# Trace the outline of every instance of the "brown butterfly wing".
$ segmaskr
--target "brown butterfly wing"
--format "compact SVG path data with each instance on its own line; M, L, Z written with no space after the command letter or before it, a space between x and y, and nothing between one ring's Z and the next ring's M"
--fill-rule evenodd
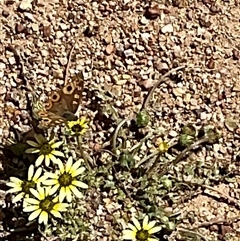
M60 116L55 114L55 113L44 110L43 110L39 112L38 115L41 119L38 126L41 129L45 129L51 127L55 127L53 126L59 125L65 122L66 121L65 118L64 118Z
M46 110L52 112L57 115L62 116L67 112L75 113L77 110L81 102L82 97L83 85L83 81L78 82L78 83L74 81L74 82L69 83L65 86L60 91L52 93L49 101L46 107Z

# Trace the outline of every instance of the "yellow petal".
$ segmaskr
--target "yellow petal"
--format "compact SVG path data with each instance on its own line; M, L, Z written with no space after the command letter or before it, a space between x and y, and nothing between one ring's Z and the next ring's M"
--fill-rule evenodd
M163 227L157 226L149 230L148 231L149 234L153 234L159 232L162 228Z
M72 173L72 177L76 177L80 175L84 172L85 168L83 167L82 167L78 169L77 170L72 172L71 175Z
M72 166L70 170L70 173L72 173L76 171L77 171L81 164L81 161L79 160L75 162ZM82 172L86 169L84 167L81 168Z
M133 216L132 220L136 228L139 230L141 229L141 226L138 220L134 217Z
M38 200L42 200L40 195L38 191L32 188L30 188L30 191Z
M148 230L147 227L149 219L148 215L146 215L143 220L143 226L142 226L144 230Z
M59 148L63 143L64 142L60 141L55 143L50 147L54 149L56 148Z
M7 186L15 188L19 188L19 190L22 190L22 182L21 179L19 183L10 182L6 183Z
M76 187L71 185L70 188L72 193L76 196L78 197L76 198L82 198L83 196L83 195Z
M29 140L27 141L26 141L28 145L32 146L36 148L39 148L40 145L37 143L33 141Z
M130 223L128 223L128 226L132 231L137 232L138 230L135 226Z
M88 185L80 181L76 180L74 180L73 182L72 180L72 185L82 188L86 189L87 187L88 189Z
M148 223L148 225L143 229L145 230L149 230L153 228L155 226L156 222L157 221L152 221Z
M23 182L23 181L18 178L14 177L10 177L10 182L15 183L20 186Z
M32 178L34 173L34 165L30 165L29 169L28 170L28 181L31 181Z
M41 212L41 209L37 209L39 210L36 210L32 213L30 215L28 219L30 221L31 221L38 217Z
M54 185L51 189L49 193L49 195L53 195L55 192L56 194L56 192L58 189L60 185L59 184L55 184L57 185Z
M158 239L152 238L148 238L147 241L160 241Z
M58 163L59 169L61 174L63 174L65 172L65 168L62 161L60 160Z
M63 153L60 151L54 150L50 153L56 156L63 157L64 157L64 153Z
M53 208L55 211L67 211L67 208L70 206L66 203L56 203Z
M42 163L44 159L44 155L40 155L37 159L35 164L36 166L40 166Z
M59 175L58 176L57 172L53 173L49 172L47 172L44 174L47 178L54 179L58 179Z
M64 199L66 195L65 187L61 187L59 194L59 202L62 202Z
M67 201L70 203L72 200L72 195L71 191L69 187L66 187L66 193Z
M33 198L26 198L23 200L29 204L35 205L39 205L40 201Z
M20 187L15 187L8 190L9 193L14 193L22 191L22 188Z
M71 157L69 157L67 162L66 165L66 169L65 167L66 172L69 172L70 168L71 169L73 162L73 158Z
M40 152L40 149L32 148L30 148L26 150L25 153L30 154L35 154Z
M122 236L123 239L132 240L136 238L136 232L135 232L131 230L124 230L123 233L123 238Z
M20 193L16 196L13 198L12 203L15 203L21 200L22 198L23 200L24 195L26 194L22 192Z
M27 206L22 210L25 212L32 212L39 209L39 205L29 205L31 206Z
M58 180L59 179L49 179L45 181L44 184L45 185L50 186L48 185L52 186L55 185L59 183Z
M50 154L46 155L45 156L45 165L48 167L50 164Z
M46 142L46 140L43 135L39 134L35 134L34 136L37 142L41 145L41 144Z
M33 177L32 178L33 181L36 182L37 182L38 178L41 176L42 172L42 168L40 166L36 171Z
M39 217L39 224L42 223L44 223L46 226L48 222L48 213L46 211L42 211Z
M50 212L53 216L58 218L62 218L62 216L59 211L53 210L50 211Z

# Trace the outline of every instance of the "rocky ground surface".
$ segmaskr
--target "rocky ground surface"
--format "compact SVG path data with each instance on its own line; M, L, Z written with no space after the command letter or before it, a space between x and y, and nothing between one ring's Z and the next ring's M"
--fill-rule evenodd
M167 71L179 66L185 66L177 74L174 80L164 82L155 91L149 105L152 122L149 128L161 128L165 140L176 138L183 124L192 123L197 126L210 124L222 131L222 137L218 143L211 146L203 147L201 151L191 155L188 161L198 160L208 167L216 167L220 170L231 173L231 178L235 178L233 182L211 183L191 197L182 198L182 203L169 205L170 211L174 213L181 210L183 219L176 230L169 235L168 240L181 240L179 230L187 227L195 230L204 237L195 240L240 240L240 196L239 159L240 126L239 122L240 102L240 2L236 0L202 1L187 0L157 1L159 2L118 0L106 1L68 0L24 0L20 1L2 0L0 6L0 141L1 145L9 144L9 139L16 139L16 132L26 132L31 129L28 111L29 97L34 93L41 96L41 101L45 101L51 90L57 89L64 84L65 71L68 61L69 52L74 44L69 71L69 78L80 72L84 73L84 86L82 113L94 118L89 136L90 146L95 147L108 141L108 132L111 133L112 127L100 129L95 109L90 107L93 99L106 97L104 101L112 106L121 118L133 118L140 109L147 92ZM92 191L92 195L98 196L93 205L89 205L89 220L91 220L92 240L118 240L120 229L115 227L112 216L118 214L120 224L125 216L122 206L114 198L114 193ZM1 205L4 205L5 190L1 190ZM5 170L1 167L0 173L3 178ZM183 240L194 240L188 237Z

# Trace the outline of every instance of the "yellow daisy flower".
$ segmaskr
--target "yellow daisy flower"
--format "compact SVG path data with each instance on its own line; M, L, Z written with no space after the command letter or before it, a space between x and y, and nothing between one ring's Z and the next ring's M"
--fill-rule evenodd
M83 135L86 131L88 127L86 120L86 118L84 117L75 121L68 121L67 124L67 134L76 136Z
M49 215L53 215L53 216L58 218L62 218L60 211L61 212L66 211L68 206L68 204L59 202L58 197L53 198L49 193L49 192L51 188L49 187L41 188L43 187L38 186L36 190L31 188L30 190L32 194L35 198L25 198L24 200L25 204L23 210L25 212L32 212L29 217L29 221L31 221L37 218L38 216L38 222L39 224L43 223L47 225L49 217Z
M88 185L78 180L77 179L79 175L83 173L85 169L84 167L80 167L81 163L81 161L76 161L73 165L73 159L74 158L70 157L65 165L60 160L58 164L59 165L59 169L60 170L55 173L47 173L45 174L49 179L44 182L44 185L48 185L52 186L50 193L50 194L54 194L57 190L60 190L59 195L59 201L62 202L66 196L68 202L72 202L72 193L78 197L78 198L82 198L82 194L78 189L79 187L84 189L88 188Z
M122 238L127 240L142 241L157 241L159 240L155 238L151 238L151 235L160 231L162 227L158 226L154 227L156 223L156 221L153 221L149 222L149 217L146 215L143 220L142 227L141 225L137 219L133 217L132 222L133 220L134 225L129 223L128 225L130 229L128 231L128 229L123 231L123 236Z
M36 188L36 185L41 183L46 180L46 177L45 176L41 176L42 172L42 168L38 168L34 174L34 165L31 165L28 170L28 176L27 180L20 180L19 178L15 177L10 177L10 183L9 181L6 185L12 188L8 191L11 193L16 193L20 192L13 198L12 202L14 203L20 201L24 197L28 197L30 193L30 188Z
M54 149L58 148L63 143L59 141L55 143L53 139L49 141L45 139L42 135L38 134L35 134L34 136L37 142L32 141L28 140L27 142L30 146L34 147L26 150L26 153L30 153L33 154L37 153L40 155L39 156L36 161L35 165L37 166L41 165L41 164L45 158L45 165L48 166L49 166L50 162L50 159L53 163L57 164L59 159L54 156L63 157L64 157L64 154L61 152Z

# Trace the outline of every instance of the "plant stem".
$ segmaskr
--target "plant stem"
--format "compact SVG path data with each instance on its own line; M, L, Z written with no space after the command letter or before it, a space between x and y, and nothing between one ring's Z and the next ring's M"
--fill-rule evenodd
M172 69L162 76L154 85L148 94L145 100L141 109L141 110L146 109L147 109L147 107L150 101L155 90L160 84L164 82L167 77L174 72L175 72L181 69L185 68L185 66L179 66L179 67Z
M83 158L86 165L88 169L88 170L92 170L93 166L93 162L94 163L91 157L90 156L86 156L86 155L82 147L82 139L80 135L77 137L77 139L79 148L82 158Z

